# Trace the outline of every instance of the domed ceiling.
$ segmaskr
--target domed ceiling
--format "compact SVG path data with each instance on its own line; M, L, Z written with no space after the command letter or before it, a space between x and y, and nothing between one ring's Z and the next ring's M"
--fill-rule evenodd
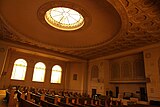
M53 52L64 55L87 60L101 57L141 47L146 46L160 42L160 15L159 6L160 4L158 0L95 0L38 0L0 0L0 39L7 42L11 42L15 44L27 46L48 51ZM57 29L49 25L45 20L45 13L50 9L56 7L66 7L74 10L80 13L84 18L84 25L80 28L76 30L72 31L65 31Z

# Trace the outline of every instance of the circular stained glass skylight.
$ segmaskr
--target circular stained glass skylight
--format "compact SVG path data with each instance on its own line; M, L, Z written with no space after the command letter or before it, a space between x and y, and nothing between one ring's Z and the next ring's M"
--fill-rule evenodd
M76 30L80 28L84 25L84 19L82 15L76 11L72 9L64 7L57 7L53 8L47 11L45 15L45 19L47 23L53 27L54 27L61 30L69 31Z

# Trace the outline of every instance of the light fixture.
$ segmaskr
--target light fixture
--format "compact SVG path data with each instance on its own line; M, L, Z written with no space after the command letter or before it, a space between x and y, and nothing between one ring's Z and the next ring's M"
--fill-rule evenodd
M77 29L81 28L84 24L84 19L82 15L78 12L77 11L70 8L64 7L55 7L51 9L46 12L45 17L46 22L51 26L60 30L69 31L77 30Z

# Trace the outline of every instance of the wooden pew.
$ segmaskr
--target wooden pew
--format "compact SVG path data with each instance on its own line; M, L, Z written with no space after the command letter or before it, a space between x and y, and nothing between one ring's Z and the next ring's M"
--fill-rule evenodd
M103 99L100 100L100 105L103 106L105 105L105 100Z
M73 107L90 107L88 106L83 105L79 104L73 103L71 104L75 106Z
M55 102L55 98L51 96L45 96L45 100L49 102L54 104Z
M21 101L19 105L19 107L43 107L39 105L24 99L21 99Z
M9 106L16 106L17 100L17 94L15 94L15 89L12 89L9 95L8 107Z
M7 90L6 91L6 95L4 99L8 104L9 101L9 97L11 93Z
M83 98L75 97L77 98L72 98L71 104L75 107L91 107L90 104L84 104L89 102L84 101L87 99Z
M57 105L46 101L41 100L41 106L44 107L65 107L63 106Z
M59 105L63 107L76 107L74 105L61 102L58 102L58 106Z
M34 100L37 105L38 103L39 105L40 101L41 96L39 95L35 95L37 94L30 93L30 98Z

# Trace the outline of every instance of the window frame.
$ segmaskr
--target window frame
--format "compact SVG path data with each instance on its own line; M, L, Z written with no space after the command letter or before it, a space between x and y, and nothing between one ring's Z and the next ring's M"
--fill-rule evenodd
M32 77L32 82L45 82L46 66L45 63L41 62L38 62L34 65L34 69ZM41 75L42 80L36 80L37 78L36 77L37 73L38 75L40 74L36 72L38 72L41 71L42 72L43 71L42 75L43 73L43 78ZM39 64L41 64L38 68L37 65ZM43 64L43 68L42 66Z
M12 70L11 77L10 78L11 80L19 80L19 81L24 81L26 76L26 72L27 72L27 61L25 59L22 58L17 59L14 62ZM16 77L16 75L20 74L16 69L20 69L23 70L23 73L21 73L21 78L20 77L18 78L18 76ZM21 61L21 63L18 63L18 61ZM18 64L17 63L18 63ZM23 63L23 64L22 64Z
M53 84L61 84L62 80L62 67L59 65L55 65L53 66L52 67L51 76L50 83ZM53 77L54 73L55 72L60 72L60 76L57 78L60 80L56 80L60 82L54 82L54 75ZM55 68L57 66L61 69L59 70L54 70L54 66Z

